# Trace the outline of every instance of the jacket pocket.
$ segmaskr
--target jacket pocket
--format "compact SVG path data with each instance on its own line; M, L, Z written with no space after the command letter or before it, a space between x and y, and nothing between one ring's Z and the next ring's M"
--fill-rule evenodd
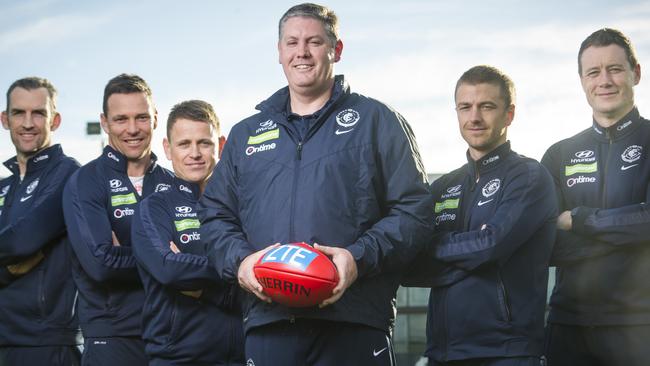
M47 314L47 307L46 302L47 300L45 284L44 285L45 277L45 271L42 265L38 270L37 300L38 308L38 313L41 318L45 318Z
M506 287L502 279L500 272L497 271L497 296L499 304L499 308L501 312L501 315L504 321L509 322L512 320L510 305L509 301L508 294Z
M173 303L170 316L170 326L169 330L168 343L172 343L178 338L179 328L178 322L177 317L178 319L178 300L175 296Z

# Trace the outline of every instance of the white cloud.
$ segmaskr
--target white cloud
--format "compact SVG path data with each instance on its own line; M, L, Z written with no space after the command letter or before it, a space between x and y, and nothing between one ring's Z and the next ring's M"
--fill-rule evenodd
M30 23L0 33L0 53L4 52L8 52L17 47L23 45L29 45L42 44L59 41L82 34L90 29L96 28L109 21L111 17L107 14L99 16L84 14L78 14L76 15L56 15L42 18Z

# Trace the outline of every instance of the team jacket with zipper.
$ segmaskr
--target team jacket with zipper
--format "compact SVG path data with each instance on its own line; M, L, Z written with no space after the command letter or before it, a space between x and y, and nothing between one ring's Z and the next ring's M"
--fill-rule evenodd
M511 151L510 142L506 142L476 162L468 156L468 164L433 181L431 189L435 203L435 237L423 256L413 266L407 285L431 286L427 327L427 348L426 355L439 361L459 360L477 358L540 356L543 351L544 324L549 262L554 240L557 211L552 180L548 172L540 163ZM437 271L421 272L428 267Z
M151 360L151 365L166 364L192 364L201 365L244 364L243 347L243 330L240 305L236 302L238 286L224 283L219 278L214 267L209 264L205 248L198 231L200 226L196 209L199 192L199 187L176 178L171 189L151 195L143 200L134 219L132 227L133 250L145 291L145 298L143 310L143 338L147 344L145 349ZM181 292L201 290L202 294L198 299ZM175 254L169 246L172 241L181 252Z
M346 248L351 252L358 266L359 278L335 304L322 308L289 308L275 303L266 304L249 295L244 317L244 325L246 329L284 319L307 317L364 324L387 331L393 326L395 313L394 302L400 276L397 272L412 260L431 233L432 200L427 191L426 179L412 131L406 121L397 113L381 103L350 91L342 76L337 76L330 100L301 137L287 119L288 87L282 89L256 107L261 112L240 122L232 129L220 161L200 201L201 235L210 246L210 258L222 278L235 282L240 262L247 256L272 244L302 241Z
M72 173L80 166L74 159L66 156L58 144L42 150L28 160L25 176L21 179L17 161L15 157L4 163L11 172L11 176L0 181L0 268L2 280L0 284L0 346L36 346L75 345L78 331L78 324L75 309L76 292L70 268L70 250L63 218L61 200L65 183ZM44 254L44 259L26 274L21 276L11 276L5 266L20 262L40 251Z
M556 282L550 302L549 322L585 326L650 324L650 212L647 203L650 198L650 160L647 155L650 148L650 122L640 116L635 108L610 128L602 128L594 121L591 127L572 137L559 142L549 148L542 161L554 177L560 212L571 209L573 226L570 231L559 231L552 262L557 267Z
M126 157L107 145L101 156L79 169L70 179L65 187L63 204L65 220L74 253L72 258L74 279L80 294L78 310L81 328L85 337L141 336L141 314L144 297L142 285L136 269L136 261L132 253L131 236L131 219L136 214L140 200L156 191L163 191L171 188L173 174L155 163L156 157L152 153L152 162L144 177L142 197L139 196L128 177ZM112 231L119 242L119 247L113 244Z

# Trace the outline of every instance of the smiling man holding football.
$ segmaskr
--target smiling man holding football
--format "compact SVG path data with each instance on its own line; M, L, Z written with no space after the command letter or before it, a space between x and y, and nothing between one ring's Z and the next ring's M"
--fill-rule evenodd
M239 284L250 293L244 312L247 365L392 365L394 360L390 337L395 315L394 301L399 281L399 271L417 255L421 246L430 235L432 201L427 191L426 178L412 131L403 117L382 103L351 92L343 75L334 76L334 64L341 59L343 44L338 36L337 17L331 10L317 4L301 4L288 9L279 22L278 56L289 84L258 105L259 112L233 126L222 156L201 200L201 235L210 247L210 259L222 278ZM276 243L285 243L308 242L332 259L340 279L331 296L317 306L298 308L272 302L255 276L253 268L268 247Z

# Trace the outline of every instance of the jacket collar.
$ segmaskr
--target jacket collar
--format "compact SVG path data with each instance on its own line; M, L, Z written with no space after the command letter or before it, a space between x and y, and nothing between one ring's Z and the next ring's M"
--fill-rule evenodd
M512 153L510 141L506 141L480 159L476 161L469 155L469 150L465 153L468 161L468 167L469 173L473 176L481 176L485 172L489 171L496 168L501 165L505 158Z
M63 155L63 152L60 144L56 144L43 149L27 160L27 163L25 175L31 174L31 173L42 169L50 162L58 160L59 157ZM4 164L14 175L18 176L20 173L18 161L16 155L14 157L4 162Z
M123 173L127 175L128 162L126 157L121 153L115 149L108 145L104 149L101 157L101 161L113 169ZM153 172L153 171L157 165L157 156L151 151L151 160L149 168L147 170L146 174Z
M287 116L288 112L287 104L289 103L289 87L286 86L276 92L267 99L263 101L256 106L256 110L279 113ZM343 75L336 75L332 92L330 99L321 110L321 111L339 99L342 95L350 92L348 83Z
M604 128L598 124L594 119L592 123L592 128L593 134L597 139L606 140L616 140L633 132L639 124L641 118L638 110L635 106L630 112L613 125L607 128Z
M193 201L198 201L200 194L200 189L198 184L188 182L176 176L174 178L174 185L175 189L181 194L187 197Z

